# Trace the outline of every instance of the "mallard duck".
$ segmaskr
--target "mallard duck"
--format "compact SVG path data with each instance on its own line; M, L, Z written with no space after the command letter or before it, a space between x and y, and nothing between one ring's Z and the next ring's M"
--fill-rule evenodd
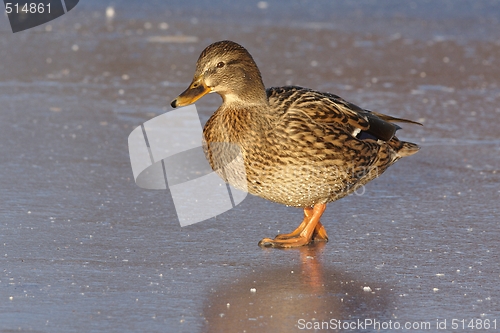
M214 143L226 143L237 146L241 151L246 174L246 190L251 194L285 205L304 208L303 222L292 232L261 240L258 246L286 248L303 246L315 241L328 241L327 233L320 219L328 203L344 197L381 174L400 158L414 154L419 150L419 146L413 143L401 141L394 135L400 127L393 122L419 123L366 110L346 101L339 96L296 86L273 87L266 90L259 69L249 52L243 46L231 41L220 41L210 45L203 50L197 62L194 77L188 88L171 102L173 108L192 104L207 93L218 93L222 98L222 104L205 124L203 146L210 165L216 171L235 156L231 149L212 148ZM225 173L218 172L225 181L236 187L242 187Z

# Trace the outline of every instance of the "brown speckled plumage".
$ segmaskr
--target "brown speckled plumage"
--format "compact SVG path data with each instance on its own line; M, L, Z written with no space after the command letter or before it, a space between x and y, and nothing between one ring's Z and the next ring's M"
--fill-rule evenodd
M218 172L222 177L236 187L247 188L248 192L266 199L286 205L305 208L304 224L309 221L308 212L313 207L325 204L343 197L379 175L400 158L414 154L419 148L416 144L400 141L394 134L399 127L392 122L414 122L367 111L334 95L294 86L265 89L258 69L249 53L235 42L221 41L208 46L202 53L198 61L194 80L190 87L172 103L173 107L192 103L207 92L217 92L223 97L223 103L207 122L204 129L204 145L208 160L215 171L238 155L237 147L241 150L246 174L246 184L242 184L241 170ZM265 246L289 247L296 246L290 235L285 235L286 242L280 237L264 242ZM314 238L315 231L307 242L298 242L303 246ZM296 230L304 234L308 231L300 227Z

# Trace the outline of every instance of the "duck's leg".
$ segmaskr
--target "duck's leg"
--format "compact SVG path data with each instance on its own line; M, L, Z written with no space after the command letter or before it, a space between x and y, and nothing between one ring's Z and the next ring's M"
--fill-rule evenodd
M291 238L296 237L302 232L305 227L309 222L313 214L313 207L305 207L304 210L304 218L302 222L293 232L285 234L279 234L274 238L275 240L280 239L287 239ZM328 241L328 236L324 227L319 220L313 233L312 240L315 241Z
M313 208L308 210L304 209L304 219L300 226L295 231L290 234L286 234L287 238L281 238L286 235L281 235L275 239L265 238L259 242L259 246L266 247L272 247L287 248L303 246L309 244L313 239L313 235L316 233L318 240L327 240L327 236L324 228L319 221L326 207L326 204L316 204ZM309 213L312 213L307 221Z
M309 222L313 214L313 208L311 207L307 207L305 208L304 209L304 218L302 222L293 232L285 234L279 234L273 239L287 239L291 238L296 237L302 232L305 227Z
M305 207L304 210L304 218L302 222L293 232L285 234L279 234L273 239L287 239L291 238L296 237L302 232L305 227L309 222L313 214L313 207ZM324 227L319 220L313 233L312 240L315 241L328 241L328 236Z
M319 220L313 233L312 240L315 241L323 241L327 242L328 240L328 236L324 227Z

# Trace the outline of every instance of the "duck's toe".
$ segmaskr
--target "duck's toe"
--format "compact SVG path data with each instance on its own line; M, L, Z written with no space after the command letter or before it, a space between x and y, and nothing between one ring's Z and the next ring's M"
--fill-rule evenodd
M317 204L312 208L304 208L304 219L301 224L296 230L289 234L282 234L277 236L273 239L267 238L263 239L257 244L262 247L287 248L292 248L307 245L312 242L314 238L319 241L327 241L328 237L324 228L320 221L321 216L326 208L326 204Z
M257 244L261 247L285 248L290 248L299 247L307 245L312 242L312 237L302 236L298 236L285 239L276 239L264 238Z
M273 247L273 239L267 238L265 238L260 241L259 240L258 246L263 247Z

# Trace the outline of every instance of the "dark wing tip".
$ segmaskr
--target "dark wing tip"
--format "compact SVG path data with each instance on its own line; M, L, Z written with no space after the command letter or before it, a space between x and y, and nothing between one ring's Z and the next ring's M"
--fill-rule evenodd
M369 124L369 128L364 132L366 132L374 136L378 139L385 141L391 140L394 136L397 130L401 128L401 127L393 123L384 120L370 112L366 114Z
M397 130L401 129L401 127L393 122L409 123L423 126L421 123L414 121L406 119L393 117L379 113L366 110L367 112L365 115L367 116L369 123L369 128L367 132L381 140L388 141L392 139L395 134Z

